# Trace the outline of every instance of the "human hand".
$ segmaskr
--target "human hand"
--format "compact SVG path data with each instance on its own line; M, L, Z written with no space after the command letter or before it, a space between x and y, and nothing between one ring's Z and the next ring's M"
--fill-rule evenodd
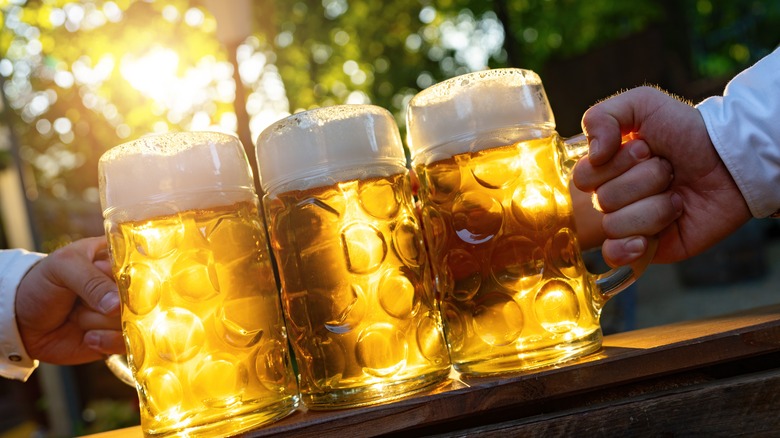
M646 240L643 248L634 247L637 235L649 236L658 235L659 244L653 261L657 263L676 262L698 254L736 230L752 216L743 197L712 144L701 116L695 108L655 88L639 87L613 97L590 108L583 117L583 129L589 139L591 152L574 167L573 182L582 191L594 191L604 215L602 225L607 238L602 247L603 258L611 265L622 264L638 259L647 247ZM670 163L674 178L666 191L630 202L625 201L637 198L636 193L653 193L647 188L652 183L636 166L627 168L618 162L623 149L637 147L631 139L643 139L653 156L662 158Z
M612 158L609 166L604 168L601 176L606 182L598 189L609 194L614 193L613 200L610 206L615 211L609 214L611 220L632 223L645 220L646 213L640 209L622 208L649 197L661 194L668 189L673 177L671 164L663 158L652 156L648 145L642 140L632 140L619 149ZM604 213L598 204L593 193L581 191L573 183L570 188L573 204L579 242L581 247L586 250L597 247L616 248L623 254L622 258L614 258L607 260L611 266L628 265L642 255L648 247L647 237L639 235L608 239L603 227ZM637 179L643 183L634 190L626 190L621 187L625 180Z
M78 240L51 253L31 268L19 284L15 306L18 329L28 355L43 362L65 365L84 363L101 359L106 355L125 352L121 331L120 314L120 303L116 285L113 281L107 251L107 244L104 236Z

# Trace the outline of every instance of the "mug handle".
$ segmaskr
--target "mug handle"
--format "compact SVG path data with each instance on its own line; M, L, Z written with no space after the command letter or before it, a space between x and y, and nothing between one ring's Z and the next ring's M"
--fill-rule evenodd
M116 354L109 355L104 361L106 365L119 380L130 386L135 387L136 383L128 364L126 355Z
M647 236L648 247L643 256L629 265L613 268L606 272L595 275L595 283L598 289L601 301L600 306L635 282L642 274L650 264L656 252L658 241L658 236ZM572 170L577 161L588 153L588 142L586 136L582 133L562 140L562 145L560 149L563 153L560 158L563 175L566 180L570 180Z

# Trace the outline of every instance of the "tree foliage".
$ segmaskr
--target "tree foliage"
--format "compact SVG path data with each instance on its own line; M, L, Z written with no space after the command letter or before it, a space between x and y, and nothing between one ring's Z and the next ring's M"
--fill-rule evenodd
M289 112L342 103L373 103L392 110L403 129L403 112L408 99L421 89L446 78L475 69L509 66L542 69L550 60L576 56L659 25L676 36L674 50L685 49L692 78L732 75L776 46L780 7L775 1L684 0L615 2L607 0L394 0L261 0L250 2L255 34L239 47L239 66L255 131ZM76 205L83 205L83 216L98 216L96 167L99 156L110 147L150 132L211 128L235 129L235 92L229 51L214 37L218 24L202 0L0 0L0 75L8 105L0 121L6 127L12 127L28 183L28 196L33 196L42 243L94 234L94 228L82 227L74 219L62 221ZM9 141L0 139L0 163L8 162ZM284 93L275 92L263 75L278 77ZM130 70L134 60L145 60L145 71ZM46 216L54 204L62 214ZM146 83L132 81L133 76L146 76ZM272 109L258 122L262 108Z

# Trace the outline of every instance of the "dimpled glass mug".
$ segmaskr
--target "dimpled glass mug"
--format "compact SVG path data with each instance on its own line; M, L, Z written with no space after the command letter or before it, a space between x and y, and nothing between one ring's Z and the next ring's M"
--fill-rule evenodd
M250 168L243 148L236 137L220 133L194 132L150 136L112 148L99 161L100 194L113 268L122 303L121 321L128 354L127 360L139 397L141 424L145 436L224 436L236 434L286 416L297 408L299 397L286 339L281 306Z
M569 360L598 350L601 346L600 311L607 300L633 282L642 273L654 250L633 267L620 267L600 275L589 274L583 264L577 239L568 185L569 173L576 160L587 152L587 140L581 135L564 141L556 134L554 118L540 79L533 71L517 69L495 69L458 76L423 90L409 102L407 114L408 141L415 170L421 182L423 227L429 247L453 368L466 375L485 375L536 368Z
M310 409L330 409L364 405L391 400L429 388L445 379L451 370L420 225L415 214L405 156L397 126L389 111L370 105L338 105L298 113L273 124L261 133L256 145L270 238L281 277L283 302L296 359L302 400Z

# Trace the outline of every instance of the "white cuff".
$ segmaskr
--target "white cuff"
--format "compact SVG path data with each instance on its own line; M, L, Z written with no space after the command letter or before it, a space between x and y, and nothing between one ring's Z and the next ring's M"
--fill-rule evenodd
M42 254L29 252L24 250L9 250L0 252L0 376L23 381L27 380L38 365L38 361L30 358L24 347L17 327L15 311L15 299L18 286L24 276L34 264L45 256Z
M718 96L711 97L696 106L703 118L714 147L735 181L754 217L761 218L776 214L780 208L780 127L778 120L780 114L780 48L735 77L727 86L722 97Z

